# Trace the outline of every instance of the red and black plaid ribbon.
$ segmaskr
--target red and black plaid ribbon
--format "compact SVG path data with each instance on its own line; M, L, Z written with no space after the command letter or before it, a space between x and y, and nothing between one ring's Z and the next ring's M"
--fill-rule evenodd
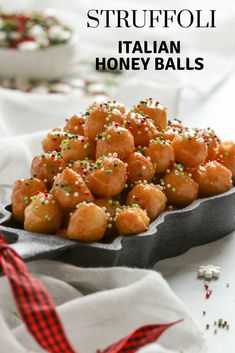
M56 311L55 305L50 295L44 285L39 281L31 276L23 260L5 241L0 233L0 263L3 273L9 280L16 304L22 319L29 331L43 348L50 353L76 353L71 345L64 331L62 324ZM128 336L112 345L103 351L97 351L97 353L134 353L140 348L157 340L158 338L165 330L179 321L167 324L151 325L140 327Z

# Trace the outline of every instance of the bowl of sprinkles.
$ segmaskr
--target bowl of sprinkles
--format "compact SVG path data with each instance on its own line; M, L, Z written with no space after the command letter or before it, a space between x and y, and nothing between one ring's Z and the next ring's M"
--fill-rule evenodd
M55 15L47 10L42 11L6 12L0 10L0 77L8 78L19 77L34 79L56 79L62 77L66 74L69 67L74 57L77 41L77 33L67 24L61 19L59 14Z

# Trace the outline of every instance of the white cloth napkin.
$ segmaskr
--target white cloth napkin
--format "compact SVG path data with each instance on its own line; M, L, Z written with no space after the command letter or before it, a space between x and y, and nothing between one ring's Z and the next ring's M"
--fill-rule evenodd
M145 324L164 323L171 322L183 318L182 322L166 330L156 343L140 350L143 353L178 353L182 351L189 353L205 353L205 346L204 335L182 302L176 297L160 274L152 271L122 268L104 269L83 269L57 262L44 260L29 263L30 272L44 283L52 296L57 306L57 310L61 318L70 341L79 353L96 353L96 349L104 349L116 340L123 338L136 328ZM12 352L16 353L37 352L44 352L34 340L20 321L6 278L0 278L0 332L1 352L7 353Z

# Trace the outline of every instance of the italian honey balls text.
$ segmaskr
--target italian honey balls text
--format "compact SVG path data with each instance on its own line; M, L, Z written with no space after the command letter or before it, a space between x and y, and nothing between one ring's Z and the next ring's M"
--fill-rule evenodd
M136 204L140 206L142 209L146 210L148 217L152 220L153 220L165 209L167 200L165 194L160 190L158 186L151 184L146 184L140 183L132 188L132 190L128 193L127 200L127 205L131 206Z
M71 239L75 239L80 241L91 242L98 241L102 239L106 231L107 221L107 216L105 212L102 208L98 206L93 203L82 203L77 206L76 211L72 215L69 221L68 228L66 233L67 237Z
M84 132L85 136L91 140L95 140L97 135L102 133L111 123L116 123L120 125L124 125L124 118L123 113L112 104L104 103L99 104L95 102L88 110L86 114L86 119L84 127Z
M160 130L165 129L167 126L167 112L166 108L162 106L159 102L152 100L154 99L149 98L144 101L140 101L133 109L134 112L141 113L151 118L154 123L155 126Z
M165 193L169 204L175 206L185 207L197 199L198 195L198 185L192 178L191 174L186 171L182 165L176 164L173 169L168 171L165 175L163 180L163 184L165 188Z
M11 197L12 205L12 211L15 219L19 222L24 222L24 211L31 201L31 197L37 194L37 193L46 191L46 185L44 181L36 178L24 178L26 179L21 179L17 180L14 184L12 193Z
M119 159L114 157L102 157L97 159L96 163L92 171L88 174L87 179L88 183L87 184L92 193L100 197L109 197L117 195L124 189L126 183L127 177L127 172L125 163Z
M228 168L231 171L233 180L235 183L235 143L231 141L224 141L226 142L222 142L219 146L219 157L221 160L224 166Z
M46 192L40 193L32 197L31 203L26 207L25 212L24 229L28 231L40 233L51 234L55 234L60 228L62 220L62 210L54 196Z
M139 207L133 206L135 207L126 207L122 209L120 209L116 212L115 221L115 225L117 230L120 235L127 235L145 232L148 228L150 222L150 218L147 216L147 212Z
M232 188L232 174L230 170L223 165L217 161L211 161L201 165L192 172L193 178L199 186L200 195L205 196L210 196L222 193Z
M207 157L208 153L208 148L206 143L200 133L195 130L184 130L183 132L175 136L172 142L172 147L174 148L175 156L176 161L185 166L193 168L199 165L205 161Z
M133 136L130 131L118 125L112 125L107 128L103 134L97 136L96 155L96 159L103 156L107 156L110 154L114 153L122 160L126 159L135 149Z

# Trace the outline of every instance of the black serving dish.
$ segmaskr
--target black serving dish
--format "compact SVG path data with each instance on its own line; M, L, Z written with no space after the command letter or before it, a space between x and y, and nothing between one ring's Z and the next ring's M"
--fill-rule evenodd
M235 186L234 188L222 194L207 198L197 200L187 207L180 210L164 212L153 222L145 233L126 237L120 236L115 239L112 243L96 243L86 244L61 238L54 236L43 235L29 232L19 229L11 214L11 205L1 207L0 212L0 231L4 234L5 238L11 245L26 261L47 258L52 258L76 265L88 267L95 266L126 266L144 268L151 268L154 264L160 260L182 254L190 248L217 240L226 235L235 229Z

